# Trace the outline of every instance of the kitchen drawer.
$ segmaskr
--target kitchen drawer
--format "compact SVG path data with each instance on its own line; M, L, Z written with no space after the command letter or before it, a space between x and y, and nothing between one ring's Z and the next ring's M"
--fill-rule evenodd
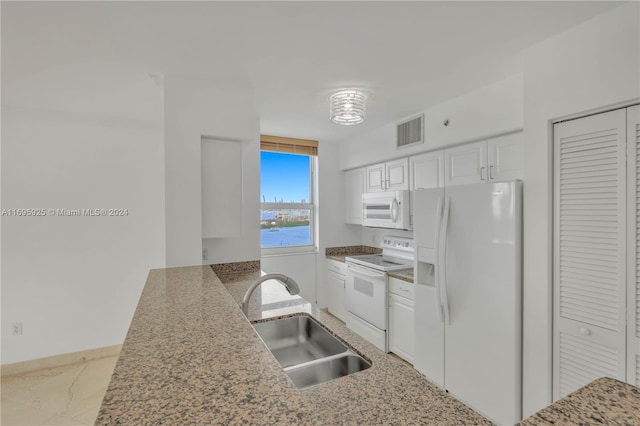
M326 259L326 262L327 270L335 272L344 275L346 275L347 270L346 269L346 264L342 262L336 260L330 259Z
M396 278L390 277L389 282L389 292L409 299L414 301L414 284L401 280Z

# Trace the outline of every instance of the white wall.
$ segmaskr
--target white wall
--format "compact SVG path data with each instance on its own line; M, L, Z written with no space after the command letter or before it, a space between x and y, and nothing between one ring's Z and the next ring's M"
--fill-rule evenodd
M490 137L500 134L522 129L523 124L522 111L523 105L522 92L522 75L518 74L424 110L425 143L396 150L396 124L392 123L348 141L340 145L340 168L344 170L445 147ZM442 125L445 119L451 120L448 126Z
M310 252L308 253L303 253L283 255L267 256L261 258L261 270L267 273L283 273L292 278L299 284L300 290L300 295L306 300L312 303L316 303L316 264L317 252Z
M126 333L149 269L164 266L164 185L162 129L158 124L132 120L96 117L24 108L2 107L2 208L87 209L127 208L128 215L120 217L56 217L49 213L44 217L2 217L2 364L123 343ZM11 336L11 323L23 322L23 335Z
M634 2L613 10L542 42L525 51L524 68L525 185L524 196L524 364L523 413L526 417L551 402L552 346L552 131L551 121L571 115L591 112L640 98L639 4Z
M317 258L317 290L316 294L318 305L322 307L327 307L328 297L326 285L326 278L325 251L327 247L355 245L361 244L361 237L362 227L358 225L345 225L346 211L345 186L343 173L340 169L339 164L340 144L325 143L319 141L318 176L319 181L317 202L318 208L318 221L320 228L318 243L319 250Z
M202 264L202 248L208 248L208 258L204 263L221 263L234 261L255 260L260 259L259 198L259 122L255 114L252 99L247 93L232 87L218 84L205 80L198 80L169 75L165 77L165 118L166 228L167 266ZM201 198L201 135L228 140L237 140L243 144L242 160L243 178L243 210L237 213L243 215L243 233L241 237L202 239Z

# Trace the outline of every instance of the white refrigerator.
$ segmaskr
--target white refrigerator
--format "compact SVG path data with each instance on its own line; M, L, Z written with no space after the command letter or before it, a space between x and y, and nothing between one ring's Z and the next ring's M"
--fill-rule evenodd
M496 183L484 183L414 191L414 236L416 252L415 279L415 368L433 382L481 414L499 424L513 424L522 419L522 376L522 272L521 261L522 183L518 181Z

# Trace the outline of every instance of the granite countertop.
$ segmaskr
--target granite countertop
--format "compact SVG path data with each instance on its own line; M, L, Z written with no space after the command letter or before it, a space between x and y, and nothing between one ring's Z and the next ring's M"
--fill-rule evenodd
M388 276L396 278L405 281L405 282L414 283L414 269L412 268L409 268L401 270L387 272Z
M238 305L247 288L261 274L260 270L216 274L208 265L151 270L149 275L96 421L97 425L130 424L362 424L490 424L490 422L425 379L414 369L399 358L386 354L348 329L337 318L314 308L299 296L290 296L278 283L265 282L252 298L249 316L252 320L298 312L307 312L372 362L372 368L302 390L295 386L257 335Z
M325 249L325 257L331 259L339 261L344 263L347 256L353 256L371 254L378 254L382 253L382 249L374 247L361 245L357 245L354 246L329 247Z
M559 400L522 421L519 425L531 426L554 425L640 425L640 388L627 384L611 378L600 378Z

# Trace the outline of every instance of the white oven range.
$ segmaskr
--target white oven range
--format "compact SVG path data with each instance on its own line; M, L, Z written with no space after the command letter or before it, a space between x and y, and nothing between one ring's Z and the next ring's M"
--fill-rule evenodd
M389 352L387 335L388 323L388 277L387 272L401 269L413 268L414 260L414 244L412 239L403 237L389 236L384 236L380 246L383 250L382 254L351 256L345 258L347 270L345 296L345 303L348 312L346 326L385 352Z

